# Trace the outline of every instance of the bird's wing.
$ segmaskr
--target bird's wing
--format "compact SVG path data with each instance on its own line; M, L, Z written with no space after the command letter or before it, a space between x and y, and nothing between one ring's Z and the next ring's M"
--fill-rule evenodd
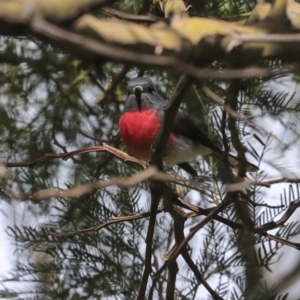
M201 130L190 118L185 115L180 111L178 111L174 124L174 128L173 133L176 135L181 135L185 137L189 138L195 142L205 146L216 152L221 153L223 152L215 145L213 143L206 134L204 134Z

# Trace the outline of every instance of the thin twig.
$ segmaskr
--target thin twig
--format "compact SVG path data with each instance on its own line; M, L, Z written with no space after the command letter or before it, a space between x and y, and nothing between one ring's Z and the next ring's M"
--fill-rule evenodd
M153 277L159 276L168 266L172 260L175 260L181 252L184 247L186 247L187 244L192 237L204 226L229 204L232 202L231 197L226 197L221 203L210 211L205 218L194 227L190 230L190 232L187 236L176 248L172 253L168 261L166 261L160 269L155 273Z
M120 139L120 135L119 133L114 136L110 139L109 140L107 139L99 139L89 135L90 134L88 134L84 132L80 129L79 128L78 133L87 138L95 142L103 144L102 143L110 144L110 143L118 141Z
M173 195L170 195L170 197L164 199L164 208L168 210L172 217L174 221L174 233L176 244L174 248L166 256L168 261L172 255L175 249L185 240L184 231L184 225L187 218L185 213L173 205L174 202ZM187 251L187 247L183 247L180 253L196 276L200 283L202 283L213 298L219 300L224 300L218 296L203 277L199 271L197 267L193 262L188 252ZM169 263L168 269L172 268L176 262L175 258ZM168 288L170 288L169 295L174 295L174 289L172 292L171 289L172 285ZM175 289L175 284L173 288ZM174 276L172 279L174 280ZM175 278L176 281L176 275Z
M225 111L232 117L238 119L240 119L246 121L247 119L239 114L229 106L227 105L225 105L225 101L215 93L211 90L205 85L202 85L202 90L207 96L218 104L222 106Z
M45 154L44 156L31 161L25 162L14 162L0 163L8 168L15 167L33 167L37 165L53 159L57 159L62 158L60 159L66 160L76 155L93 152L100 152L104 151L108 152L125 161L126 162L133 162L140 165L145 169L147 166L146 162L139 160L118 149L108 145L103 146L97 146L81 148L74 151L61 153L57 153Z
M225 300L217 294L211 287L202 275L193 261L187 251L183 251L181 254L184 259L188 265L195 275L199 283L203 284L204 286L211 295L214 300Z
M281 34L277 33L278 34L250 34L252 35L238 34L234 35L234 39L236 39L239 43L242 42L255 42L284 43L299 43L300 41L300 34L298 33L291 34L285 33Z
M158 183L158 182L151 181L150 187L151 193L151 206L150 217L147 234L146 241L145 263L143 264L145 265L141 283L138 295L137 300L144 300L149 277L152 270L151 266L152 248L153 237L156 219L156 215L158 206L163 189L163 184L162 182Z
M227 139L226 130L226 126L227 112L224 108L222 112L221 126L220 130L222 135L222 139L224 148L224 152L223 150L224 156L223 154L224 159L223 160L226 172L226 173L231 174L229 161L228 158L229 151L229 147Z
M286 222L300 206L300 198L290 203L286 211L279 220L266 223L260 226L253 227L252 230L253 232L258 233L265 232L269 230L271 230L284 225Z
M112 219L108 221L103 224L98 225L80 230L65 232L54 232L50 231L45 233L38 233L35 229L31 228L30 229L39 235L46 236L64 237L68 237L92 232L96 232L112 224L136 220L149 217L150 216L150 212L144 212L146 213L142 213L128 216L120 217L112 217ZM164 211L160 207L157 211L157 215L158 214Z
M300 178L293 178L283 177L281 178L275 179L267 181L260 182L256 182L254 183L255 185L270 186L274 184L285 183L300 183Z
M294 248L300 251L300 244L294 242L288 241L279 237L268 234L266 231L274 229L283 226L286 222L292 215L300 206L300 199L291 203L290 204L285 214L276 222L270 222L260 226L255 226L251 228L247 228L247 232L248 231L268 237L273 240L277 241L283 244ZM200 207L193 205L182 200L177 197L176 200L174 197L172 200L175 204L184 208L192 211L198 215L203 215L207 216L211 211L213 209L204 209ZM213 219L226 225L233 229L237 229L245 231L246 230L243 224L237 223L222 217L216 214Z
M161 155L169 137L173 129L174 120L185 93L189 87L192 81L191 78L185 75L182 75L175 88L172 95L167 104L165 108L165 112L164 116L163 121L152 145L152 154L150 159L150 163L157 163L157 160L161 159Z
M236 124L236 118L234 118L230 115L229 114L228 127L228 128L230 132L232 143L234 147L238 154L239 165L238 172L238 177L242 177L241 178L245 177L247 162L245 155L246 148L242 145L241 140L240 142L239 133ZM232 80L229 86L227 98L226 96L226 103L229 107L235 111L237 111L237 104L239 92L240 85L240 81L238 80Z
M85 184L77 186L76 187L64 190L55 188L41 190L32 194L28 193L19 193L15 192L9 188L5 190L10 197L16 200L24 201L29 200L35 202L39 202L47 199L56 197L70 200L71 199L78 198L87 193L100 189L115 185L121 187L130 187L135 186L139 183L151 178L161 181L166 181L170 180L173 181L174 177L160 171L156 167L152 166L138 173L131 177L126 178L122 177L116 177L109 180L99 180L92 183Z
M126 65L122 67L121 71L117 74L116 74L112 80L112 82L108 89L106 90L104 95L102 94L96 98L95 103L102 104L102 105L111 100L115 98L115 91L117 86L124 78L124 77L126 74L130 69L130 67L126 66Z
M118 18L124 20L138 22L144 22L153 23L159 21L164 21L164 19L158 17L150 14L144 15L139 15L127 13L114 9L110 7L103 7L101 10L104 14Z

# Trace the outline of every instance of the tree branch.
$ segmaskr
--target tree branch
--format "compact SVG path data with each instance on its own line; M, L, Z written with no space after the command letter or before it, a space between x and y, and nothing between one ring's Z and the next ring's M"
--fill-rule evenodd
M200 69L191 64L186 63L178 59L173 55L155 55L139 53L138 56L135 51L130 51L116 45L112 46L99 41L61 28L45 20L34 18L31 22L31 29L37 34L48 38L57 43L61 46L68 47L69 52L76 52L77 55L83 56L82 50L86 51L85 55L85 59L90 58L90 53L94 54L117 61L129 64L155 67L169 67L185 73L198 80L209 79L234 79L241 78L264 77L272 77L278 75L288 74L293 72L298 69L294 66L286 68L276 69L252 67L219 71L220 70L204 69Z
M109 180L101 180L90 183L77 186L66 190L56 189L49 189L41 190L37 192L32 194L26 193L17 193L8 188L4 190L11 198L22 201L30 200L34 202L39 202L43 200L55 197L60 198L67 199L78 198L87 193L114 185L121 187L131 187L136 185L141 182L151 178L155 180L162 181L172 181L176 178L158 170L156 167L152 166L128 178L118 177L112 178Z
M124 20L136 22L144 22L153 23L159 21L164 21L164 19L158 17L150 14L144 15L139 15L127 13L114 9L110 7L103 7L101 10L104 14L118 18Z
M30 229L39 235L47 236L64 237L68 237L87 233L92 232L96 232L112 224L124 222L132 221L148 217L150 216L150 212L144 212L146 213L142 213L129 216L119 217L112 217L112 219L108 221L103 224L98 225L80 230L65 232L55 232L49 231L45 233L38 233L35 229L31 228ZM163 212L163 210L158 208L157 213L158 214L162 212Z
M159 204L163 188L163 183L161 182L157 182L151 181L150 187L151 195L151 205L150 218L149 222L147 235L146 240L146 244L145 261L144 265L145 265L141 283L138 295L137 300L144 300L149 277L151 272L152 272L151 264L152 252L152 244L156 218L157 209Z

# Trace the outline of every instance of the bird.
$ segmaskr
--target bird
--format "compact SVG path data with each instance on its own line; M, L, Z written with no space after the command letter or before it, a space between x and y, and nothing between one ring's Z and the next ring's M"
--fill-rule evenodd
M125 102L124 107L119 119L119 128L122 141L133 156L141 160L147 161L150 157L151 146L161 125L164 115L164 108L167 102L157 92L153 83L149 77L137 77L129 80L127 87L127 98ZM186 115L179 109L175 118L173 128L164 148L162 155L163 162L168 166L177 165L193 176L197 176L197 171L187 162L199 155L203 156L210 155L222 161L224 158L224 152L212 142L208 136L202 132L200 128ZM228 155L229 164L233 167L237 167L239 163L237 158L232 155ZM248 162L246 169L247 171L252 172L257 171L258 167Z

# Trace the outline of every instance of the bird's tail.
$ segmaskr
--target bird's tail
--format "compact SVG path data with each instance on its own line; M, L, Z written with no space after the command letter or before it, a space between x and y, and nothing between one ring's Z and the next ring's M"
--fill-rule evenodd
M237 168L239 164L238 158L230 154L229 153L228 158L229 163L233 168ZM255 165L251 163L247 162L246 171L249 172L255 172L259 170L259 168ZM221 161L225 160L224 159L224 154L221 152L212 151L211 156Z

